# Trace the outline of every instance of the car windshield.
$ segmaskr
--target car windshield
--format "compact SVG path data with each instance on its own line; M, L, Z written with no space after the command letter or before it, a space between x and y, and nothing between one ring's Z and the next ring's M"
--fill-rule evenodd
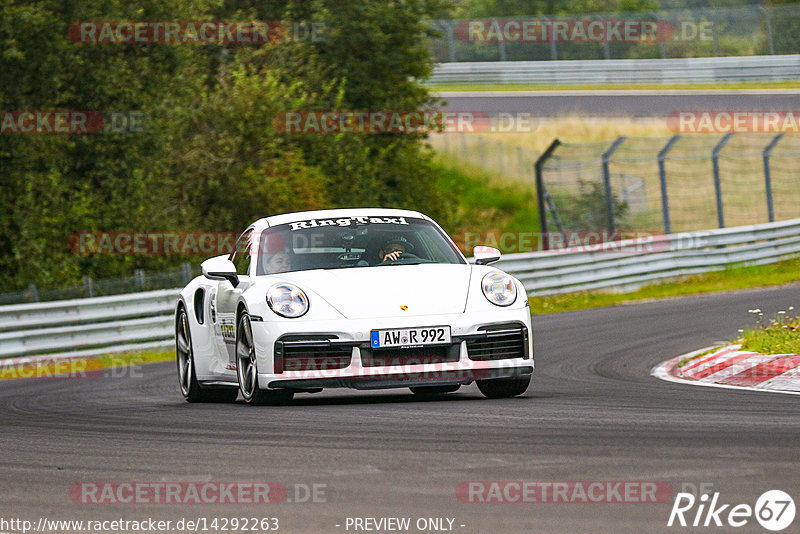
M269 228L261 234L258 245L257 275L318 269L334 269L364 267L383 267L426 263L465 264L464 260L450 240L432 223L424 219L408 217L357 216L353 217L326 218L302 220Z

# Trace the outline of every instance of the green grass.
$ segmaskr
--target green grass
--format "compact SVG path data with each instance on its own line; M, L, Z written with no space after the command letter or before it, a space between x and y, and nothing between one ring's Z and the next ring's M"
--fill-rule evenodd
M528 84L431 84L427 86L432 92L463 91L555 91L578 90L592 91L603 90L692 90L715 89L729 90L746 89L793 89L800 88L800 83L796 81L772 81L757 82L748 82L713 83L659 84L648 83L644 84L572 84L552 85Z
M443 204L449 207L445 213L437 214L437 218L465 254L470 257L474 244L495 244L486 242L486 238L497 238L500 251L506 253L515 252L516 237L524 233L529 234L539 232L538 209L535 194L532 188L522 188L517 185L499 183L494 177L478 168L446 154L436 154L435 165L437 196L450 199ZM511 239L504 242L499 238L505 233L511 234Z
M30 363L9 365L2 365L4 360L0 359L0 379L37 378L60 376L71 376L84 377L86 372L91 376L93 372L111 368L126 367L172 360L176 357L174 350L165 350L163 351L139 351L120 353L115 353L66 359L59 359L57 353L51 356L52 360L46 363L40 362L35 365Z
M530 298L531 312L535 314L554 313L617 305L622 305L638 301L697 294L737 290L742 289L785 285L800 281L800 258L794 258L768 265L731 267L721 271L683 277L670 281L647 285L635 291L626 293L616 293L596 291L592 292L583 292Z
M167 361L175 359L175 353L174 349L161 351L131 352L115 354L108 354L97 357L103 364L104 368L160 362Z
M787 316L784 310L783 314L778 314L767 324L762 324L752 328L745 329L742 336L742 349L765 354L800 354L800 318L793 316Z

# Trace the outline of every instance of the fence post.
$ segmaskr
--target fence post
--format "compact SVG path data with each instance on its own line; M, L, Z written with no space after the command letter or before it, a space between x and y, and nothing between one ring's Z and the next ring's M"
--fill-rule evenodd
M552 155L555 150L561 143L558 139L554 139L548 147L536 161L534 165L535 173L537 196L537 202L539 211L540 233L542 237L541 244L543 250L549 250L549 241L547 238L547 217L545 201L545 188L543 180L542 171L543 165Z
M144 271L140 269L134 269L134 278L135 286L137 290L142 290L144 286Z
M766 8L762 6L759 6L759 10L763 11L765 18L765 23L767 34L768 46L769 54L774 56L774 45L772 23L772 16L770 11Z
M711 13L712 17L708 18L712 18L710 28L712 35L713 46L714 52L714 56L717 57L721 56L721 53L718 33L717 28L716 20L713 19L714 12L707 9L703 9L702 12L707 13Z
M503 62L507 60L506 57L506 51L505 42L502 38L498 38L498 42L499 60ZM492 19L491 22L492 24L496 24L498 28L500 27L499 23L496 19Z
M662 36L658 35L657 37L659 52L662 59L666 59L666 49L664 39L660 38ZM654 18L654 22L660 20L659 15L654 11L650 11L650 13Z
M616 139L605 153L602 154L602 166L604 185L606 197L606 203L609 220L608 230L612 236L615 232L615 218L613 200L609 169L609 163L611 156L625 140L627 138L623 136Z
M181 265L184 282L184 284L188 284L191 280L192 279L191 266L189 263L184 263Z
M718 217L718 224L719 228L724 228L724 218L722 194L718 160L720 152L734 134L732 133L726 133L717 144L712 151L712 162Z
M551 60L555 61L559 59L558 58L557 44L554 38L554 34L552 24L549 18L545 16L541 16L542 20L550 24L547 25L548 38L550 46Z
M671 233L671 223L669 211L668 193L666 179L665 160L668 153L681 136L679 135L674 135L667 143L658 154L658 160L659 176L661 188L662 209L664 229L666 235Z
M88 298L94 297L93 280L90 276L83 276L82 278L84 287Z
M610 59L610 50L609 39L603 39L603 43L604 59ZM593 17L598 20L606 22L605 18L598 14L594 14Z
M39 302L40 299L37 285L34 283L30 283L28 287L30 293L30 297L32 302Z
M455 32L451 21L443 21L447 37L449 54L449 58L450 62L456 62L455 39Z
M764 172L766 196L769 222L774 222L774 209L772 189L771 178L771 174L769 160L771 152L784 135L784 133L780 133L774 137L764 150L762 154Z

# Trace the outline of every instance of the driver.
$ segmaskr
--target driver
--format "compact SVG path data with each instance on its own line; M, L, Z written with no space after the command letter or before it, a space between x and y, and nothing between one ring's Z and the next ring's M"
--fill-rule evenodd
M405 237L397 235L399 236L392 236L384 245L378 254L382 263L397 261L404 253L411 253L414 249L413 244L408 241Z

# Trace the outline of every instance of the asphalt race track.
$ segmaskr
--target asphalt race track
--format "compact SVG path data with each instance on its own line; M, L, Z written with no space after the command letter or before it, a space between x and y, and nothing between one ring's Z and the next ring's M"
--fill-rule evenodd
M735 336L737 328L751 323L746 309L760 306L767 315L800 303L800 285L785 288L679 299L533 318L537 371L529 392L522 398L485 401L473 385L436 400L419 400L405 390L382 392L326 391L321 394L299 396L292 406L255 408L244 405L189 405L180 397L174 363L154 364L119 377L76 380L11 380L0 382L0 514L3 518L54 519L177 519L183 517L278 517L281 532L302 533L355 532L344 528L346 517L455 517L455 533L639 533L687 531L730 532L731 528L666 528L672 502L653 504L469 504L456 499L458 483L471 480L582 481L667 481L679 492L682 484L711 483L723 503L754 505L760 493L781 488L799 501L800 404L796 396L696 387L659 381L648 374L659 361ZM278 482L288 487L290 500L296 485L324 484L324 503L286 503L270 505L101 505L72 503L68 492L72 484L95 481L111 482L206 481ZM736 532L766 532L753 520Z
M439 93L440 97L446 101L443 110L483 112L490 114L507 113L530 113L535 117L551 117L563 115L599 116L666 117L675 112L688 111L796 111L800 97L800 90L752 90L730 91L700 90L579 91L485 92Z

